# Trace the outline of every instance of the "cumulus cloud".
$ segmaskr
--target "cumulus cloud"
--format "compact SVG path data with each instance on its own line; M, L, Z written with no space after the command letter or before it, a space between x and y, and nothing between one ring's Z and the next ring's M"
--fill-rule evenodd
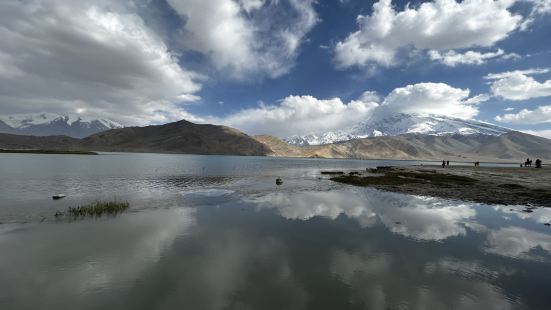
M251 134L271 134L282 137L298 134L304 134L312 132L323 132L338 129L348 125L353 124L362 120L378 105L376 102L356 100L345 103L340 98L324 99L319 99L312 96L288 96L282 100L279 104L270 106L262 105L256 108L246 109L221 119L212 119L213 122L225 124L242 130Z
M419 83L395 89L381 101L379 95L371 91L364 92L358 99L345 103L340 98L324 99L319 99L312 96L289 96L280 101L278 105L261 105L255 108L245 109L223 118L206 117L204 121L228 125L242 130L250 134L269 134L281 137L285 137L293 135L318 134L346 128L369 118L402 113L449 115L460 118L472 118L478 114L477 104L488 99L486 94L469 97L470 90L466 89L455 88L443 83Z
M487 75L485 78L490 80L491 90L494 95L509 100L523 100L541 97L551 96L551 80L547 80L543 82L539 82L530 75L549 73L549 69L529 69L527 70L519 70Z
M512 53L507 55L502 49L498 49L497 51L493 52L484 53L473 51L468 51L464 53L459 53L452 50L445 53L442 53L436 50L432 50L428 52L428 54L431 60L435 60L447 66L454 67L458 65L481 65L487 62L488 60L498 58L506 59L517 58L521 57L517 54Z
M455 88L443 83L418 83L420 84L409 85L405 87L394 89L384 100L381 106L384 112L391 113L399 112L404 113L430 114L451 115L455 117L468 119L472 118L478 114L478 110L476 103L486 100L486 96L477 96L469 99L469 89L463 89Z
M278 77L290 71L294 64L301 44L307 34L317 22L318 18L313 6L314 0L297 0L275 1L270 2L262 0L205 0L201 1L189 0L167 0L172 8L183 17L185 23L183 35L186 48L192 49L209 57L216 68L231 78L242 79L249 79L259 76Z
M543 123L551 123L551 104L546 106L540 106L533 110L523 109L516 113L510 113L495 117L496 121L512 123L526 124Z
M523 132L534 135L546 138L551 139L551 130L523 130Z
M392 7L391 0L380 0L373 5L373 13L369 15L361 15L357 17L358 30L352 33L344 40L337 43L335 50L335 59L338 66L344 68L374 64L385 66L394 66L397 62L397 54L403 49L411 47L422 50L428 49L437 51L478 47L491 47L497 42L506 38L510 33L518 28L522 20L521 16L512 14L508 9L515 1L473 0L467 0L459 2L452 0L436 0L432 2L426 2L415 8L407 6L401 11L397 11Z
M177 102L198 100L196 93L201 89L201 76L180 66L179 61L160 38L148 28L140 17L122 4L105 1L12 1L0 2L0 35L3 41L10 44L0 44L0 102L4 112L21 113L41 111L60 113L87 111L89 116L98 116L110 118L126 124L142 124L157 121L167 121L186 114L178 107Z

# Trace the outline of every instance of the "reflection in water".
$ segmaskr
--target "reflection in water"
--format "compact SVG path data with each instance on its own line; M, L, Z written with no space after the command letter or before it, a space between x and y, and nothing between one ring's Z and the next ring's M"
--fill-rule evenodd
M545 258L535 253L531 253L532 250L541 249L547 254L548 258L551 253L551 235L528 230L520 227L508 227L489 232L488 241L488 252L510 257L519 258L543 260Z
M499 288L485 281L487 279L478 279L468 276L470 269L479 270L484 268L473 263L467 262L450 262L445 259L424 264L412 255L404 256L392 256L364 249L360 251L348 252L340 250L334 253L330 268L333 273L352 287L352 302L365 306L369 309L403 308L408 309L518 309L521 305L503 295ZM491 275L496 274L490 271L482 271ZM460 274L455 271L462 270Z
M88 304L77 308L97 309L104 302L111 302L119 297L107 295L106 301L90 297L107 289L113 294L138 280L147 269L156 264L178 235L184 234L195 224L193 208L180 210L158 210L154 216L147 212L132 214L112 219L107 218L91 221L85 220L67 223L40 225L31 225L3 231L0 235L0 248L3 249L0 258L0 309L28 308L35 309L37 305L45 309L56 309L71 308L63 305L76 305L80 302L86 300Z
M156 309L262 309L302 309L306 301L306 294L290 266L288 249L280 240L270 237L258 237L231 230L215 236L211 235L212 231L204 232L188 241L187 255L166 256L158 265L155 276L147 278L134 288L133 295L138 298L131 301L131 308ZM165 283L170 283L170 290L164 293L160 304L146 306L152 302L139 297L148 295L139 293L155 291ZM203 243L206 239L211 242Z
M335 219L342 214L357 221L362 227L370 227L378 222L382 223L392 231L399 234L421 240L442 240L453 236L466 235L466 228L483 229L472 220L477 215L473 207L469 204L435 198L413 196L394 193L387 193L372 189L346 189L341 191L321 192L315 192L271 193L253 198L252 201L258 203L263 207L277 209L282 216L289 219L309 219L316 216L320 216Z
M318 178L320 169L364 169L366 165L381 165L385 163L370 161L338 161L227 157L118 154L92 157L10 157L13 164L1 165L0 196L9 198L0 201L0 221L12 218L16 222L37 211L45 214L93 199L117 197L131 201L131 211L115 217L89 218L71 221L51 219L31 224L0 224L0 309L316 309L551 309L548 289L551 283L551 229L543 224L551 219L551 209L537 209L531 214L519 212L523 207L491 206L377 191L338 184ZM53 201L49 197L58 190L69 194L65 200ZM275 176L285 178L282 187L274 184Z

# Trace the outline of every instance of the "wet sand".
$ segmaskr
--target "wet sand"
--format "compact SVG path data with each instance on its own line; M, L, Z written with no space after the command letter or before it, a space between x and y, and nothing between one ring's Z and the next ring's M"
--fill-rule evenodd
M345 175L332 177L331 180L352 185L373 187L381 190L427 196L432 196L491 204L518 205L551 207L551 167L546 167L539 169L534 168L496 167L477 167L455 166L443 168L439 166L407 166L405 167L391 167L380 169L370 169L361 172L355 171L361 175Z

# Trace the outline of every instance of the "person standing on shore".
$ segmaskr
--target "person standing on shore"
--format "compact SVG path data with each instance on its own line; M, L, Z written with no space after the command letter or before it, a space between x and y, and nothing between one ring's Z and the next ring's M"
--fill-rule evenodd
M442 164L442 168L445 168L446 164L446 163L443 159Z
M449 160L447 161L446 162L446 166L449 167L449 162L450 164Z

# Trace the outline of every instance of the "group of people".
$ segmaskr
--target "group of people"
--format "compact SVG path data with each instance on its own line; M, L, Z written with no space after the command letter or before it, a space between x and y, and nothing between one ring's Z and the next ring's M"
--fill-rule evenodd
M524 164L520 164L520 167L532 167L532 163L533 161L528 158L527 158ZM535 162L535 167L538 168L542 168L542 160L538 159L536 159ZM449 161L442 160L442 168L449 167L450 163ZM473 163L475 167L479 167L481 162L477 161Z
M529 158L527 158L524 164L524 167L532 167L532 160ZM537 168L541 168L542 166L542 161L540 159L536 159L535 163L535 167ZM523 167L523 164L522 164L519 166Z

